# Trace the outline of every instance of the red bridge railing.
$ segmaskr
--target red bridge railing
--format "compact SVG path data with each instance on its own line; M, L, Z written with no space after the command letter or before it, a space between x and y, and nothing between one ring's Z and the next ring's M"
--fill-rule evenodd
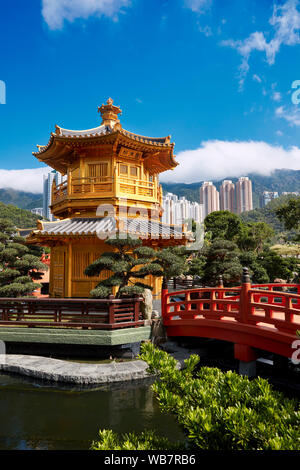
M290 357L292 352L291 345L296 336L296 332L300 329L300 284L268 284L251 286L248 274L245 270L242 286L227 289L221 285L218 287L194 289L171 292L164 291L162 298L162 312L163 322L167 330L168 336L201 336L231 341L240 346L259 348Z

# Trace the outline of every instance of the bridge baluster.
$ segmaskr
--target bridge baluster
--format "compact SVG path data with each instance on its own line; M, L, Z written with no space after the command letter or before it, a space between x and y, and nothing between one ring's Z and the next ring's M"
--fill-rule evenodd
M187 293L186 291L185 298L185 314L191 315L191 300L190 291L188 291ZM191 317L194 318L194 315Z
M221 289L219 290L218 291L218 299L224 299L224 291L222 290L224 287L223 279L222 275L219 275L218 280L218 289ZM217 304L217 311L224 310L224 308L223 304ZM225 305L225 310L227 310L226 307ZM219 318L222 319L222 317Z
M210 310L212 313L216 312L217 308L216 299L216 290L213 290L211 293Z
M252 300L250 295L249 297L249 290L251 289L251 285L249 273L248 268L243 268L242 287L240 295L240 316L241 322L246 323L248 323L250 314L250 303Z
M285 321L289 323L293 322L294 318L294 315L290 313L290 309L293 308L292 299L291 297L286 297L285 300L285 308L286 306L285 315Z

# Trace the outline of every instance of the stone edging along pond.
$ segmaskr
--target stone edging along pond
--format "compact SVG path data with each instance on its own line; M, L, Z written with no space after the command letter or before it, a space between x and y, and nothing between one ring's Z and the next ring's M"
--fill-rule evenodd
M0 371L16 373L25 376L52 382L75 384L82 385L105 384L143 379L153 377L147 372L148 364L144 361L138 359L127 362L117 362L113 361L107 364L101 364L83 363L45 357L37 356L11 354L0 354ZM170 353L177 361L179 369L184 367L184 360L190 356L191 350L180 347L174 342L168 341L160 346L160 347Z
M7 372L11 372L48 381L69 383L86 385L93 384L104 384L141 379L149 377L149 375L146 371L148 367L147 363L141 360L135 360L128 362L118 363L114 361L108 364L93 364L73 362L45 357L13 354L15 355L0 355L0 371Z

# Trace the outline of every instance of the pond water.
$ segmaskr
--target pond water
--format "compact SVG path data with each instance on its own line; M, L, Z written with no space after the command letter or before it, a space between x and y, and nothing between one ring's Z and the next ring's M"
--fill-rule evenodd
M141 431L145 429L155 429L160 434L168 437L172 440L181 440L183 436L173 417L161 413L152 392L149 381L124 383L90 389L67 386L60 386L34 381L30 379L6 374L0 374L0 450L7 450L19 449L24 450L40 449L59 450L89 449L92 440L96 440L100 428L112 429L119 432Z

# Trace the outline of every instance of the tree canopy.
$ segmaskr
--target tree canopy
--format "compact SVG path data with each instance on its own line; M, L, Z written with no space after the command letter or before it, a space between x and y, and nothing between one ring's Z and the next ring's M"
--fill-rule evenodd
M203 270L202 281L207 286L217 286L219 276L222 275L224 282L227 286L239 285L242 271L242 266L239 259L240 252L237 245L234 242L222 239L215 239L210 245L203 249L202 253L206 260Z
M263 249L265 244L271 240L274 235L274 231L267 223L263 222L258 222L254 223L249 223L243 224L240 232L236 239L236 241L240 249L247 251L261 252Z
M288 203L281 206L276 212L279 219L284 223L285 227L289 230L293 229L298 229L300 226L300 196L299 198L291 199Z
M42 272L47 270L46 265L40 261L42 249L37 247L29 247L25 245L25 239L17 235L14 225L8 219L0 219L0 297L17 297L30 294L41 285L37 284L32 281L41 279Z
M211 232L211 239L214 240L218 238L225 239L231 241L235 240L241 234L242 230L242 223L239 216L229 211L217 211L209 214L205 219L204 224L206 232Z
M238 216L227 211L209 213L204 222L206 230L205 243L203 248L193 255L193 259L189 261L189 270L188 274L200 277L203 285L213 286L217 284L219 275L223 275L225 286L237 285L240 281L242 266L248 267L250 271L252 282L257 283L273 282L277 278L281 278L290 282L296 281L299 277L299 261L296 256L284 257L272 250L271 245L275 232L271 226L263 221L249 221L245 222ZM276 202L278 214L288 227L293 228L299 226L299 206L297 201L289 199L287 204L280 209Z

